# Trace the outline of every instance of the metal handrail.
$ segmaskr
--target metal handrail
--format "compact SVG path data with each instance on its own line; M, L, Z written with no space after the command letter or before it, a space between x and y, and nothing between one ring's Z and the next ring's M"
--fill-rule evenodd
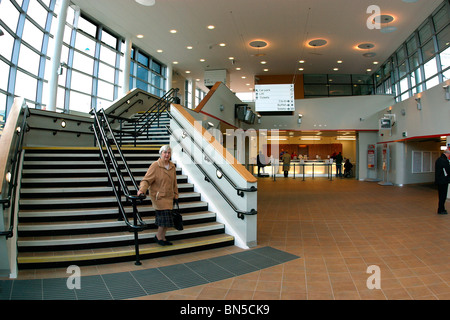
M237 186L226 174L221 168L218 164L213 161L212 161L209 156L208 158L215 168L221 172L223 176L237 192L238 195L242 197L244 196L244 192L256 192L257 188L253 186L249 188L242 188ZM191 134L190 134L186 131L184 131L186 134L195 145L201 150L204 155L205 151L203 147L198 144L192 136ZM172 119L177 123L180 128L182 128L182 126L178 120L172 116L170 112L168 112L169 115L171 119Z
M134 237L136 257L135 265L140 265L138 232L148 228L147 224L143 222L137 209L137 201L142 201L145 197L145 195L140 196L132 195L124 178L121 170L108 138L108 132L111 137L111 139L118 151L120 160L121 160L130 179L135 189L138 190L139 188L134 178L115 138L112 130L109 124L105 113L103 109L99 110L100 111L91 110L90 114L94 115L94 122L93 127L94 135L100 151L100 155L106 168L107 175L117 201L118 206L121 217L127 226L130 232L134 232ZM122 194L126 197L127 201L131 201L133 209L133 223L129 222L129 221L122 203ZM111 170L112 168L118 182L117 186L111 174Z
M15 207L15 198L17 183L19 168L19 157L22 152L23 141L25 133L27 130L27 119L30 115L29 107L28 109L27 105L23 110L23 121L20 130L16 130L16 132L19 136L16 141L16 144L13 158L11 162L11 180L9 184L7 198L0 199L0 203L3 205L3 209L10 208L11 215L10 216L10 226L8 230L0 232L0 236L6 236L6 239L12 238L14 233Z
M148 129L155 120L159 121L160 115L164 112L168 110L170 103L174 101L176 94L179 90L178 88L172 88L162 97L153 105L146 111L137 119L133 119L132 122L139 123L144 122L140 128L135 128L135 133L134 131L135 138L141 135L145 129Z
M236 208L236 206L230 201L228 197L221 189L211 178L209 174L197 163L191 153L184 148L182 148L182 152L185 152L189 156L192 161L202 173L205 177L205 180L213 185L216 190L228 204L237 214L237 217L243 220L245 215L255 215L258 213L254 208L249 211L244 211ZM172 136L179 144L181 147L181 140L175 136L170 128L166 126L167 129ZM256 191L256 187L255 189L249 189L245 191ZM221 171L224 177L226 175ZM238 190L238 195L240 195L239 192ZM202 152L203 154L203 149Z

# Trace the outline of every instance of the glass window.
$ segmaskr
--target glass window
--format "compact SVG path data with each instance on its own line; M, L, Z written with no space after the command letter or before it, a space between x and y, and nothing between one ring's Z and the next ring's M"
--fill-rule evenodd
M137 65L137 76L138 78L146 81L147 83L148 81L148 77L149 73L148 69L145 68L139 65Z
M326 85L304 85L304 91L305 96L328 96L328 86Z
M78 21L78 29L81 30L90 35L94 38L96 38L97 28L97 26L84 18L81 15Z
M94 56L95 52L95 41L81 33L77 33L76 38L75 44L75 48L79 50L92 56Z
M149 58L143 54L139 52L138 54L137 61L143 65L146 66L148 66L149 62Z
M136 79L136 87L145 91L148 91L148 85L147 83L140 80Z
M439 80L437 75L436 77L434 77L426 82L426 88L429 89L439 84Z
M18 70L16 76L15 90L14 93L17 96L33 101L35 101L36 97L37 83L37 79L34 78Z
M428 60L435 55L436 51L435 53L434 45L432 40L429 40L422 48L424 62Z
M349 75L341 74L338 74L334 75L329 75L328 78L329 84L351 84L351 76Z
M304 77L304 83L307 84L327 84L327 75L321 75L305 74Z
M158 63L153 60L152 59L151 66L151 70L155 71L156 73L160 74L162 73L162 69L161 64Z
M27 14L43 28L45 28L47 17L48 12L43 6L42 7L38 1L34 0L29 2L29 6L27 12Z
M335 85L333 84L329 86L329 95L332 96L348 96L352 95L352 85Z
M444 27L449 21L449 13L447 9L449 7L445 5L433 16L433 21L435 28L436 31L438 31Z
M437 50L441 51L450 46L450 25L449 25L437 34L438 47L439 49Z
M442 70L444 70L450 67L450 48L447 48L445 51L441 52L440 56L441 60Z
M22 45L20 49L20 52L18 62L18 66L23 69L33 74L38 75L39 68L40 62L40 55L37 54L26 46Z
M400 80L400 92L402 92L402 93L408 90L409 88L408 84L408 80L406 76L405 78Z
M98 80L98 93L97 93L99 97L106 99L111 101L114 100L114 87L113 85L100 80L99 82Z
M429 21L427 21L419 30L419 38L422 44L430 38L432 34L432 30Z
M32 23L28 20L25 21L25 22L23 34L22 39L23 40L35 48L40 51L42 46L43 36L43 32L39 29Z
M10 66L1 60L0 61L0 89L7 91L7 89L9 74ZM2 106L0 104L0 110Z
M71 110L88 113L91 109L91 96L80 93L74 91L70 91L70 101L69 105Z
M397 55L397 63L400 64L404 61L406 57L406 53L404 48L403 46L399 48L396 53Z
M91 94L92 90L92 77L85 75L74 70L73 69L72 74L71 88L78 91L86 93Z
M411 69L417 68L420 65L419 56L418 52L414 53L409 59L409 64Z
M94 65L94 61L91 57L75 51L74 53L73 62L73 68L88 74L92 74L93 72Z
M423 78L422 80L420 68L417 68L411 72L411 81L413 86L416 85L417 85L422 82Z
M117 37L116 37L104 30L102 32L102 42L112 47L113 48L117 48Z
M444 81L445 81L450 79L450 69L447 69L444 73L443 71L443 75Z
M115 51L111 50L111 49L104 45L101 46L100 55L100 60L113 66L115 66L116 58L117 55Z
M408 55L410 55L416 51L417 49L417 43L415 35L414 35L409 39L408 39L406 43Z
M1 55L9 61L10 61L12 57L12 53L14 45L14 39L9 33L5 31L3 36L1 36L0 55ZM1 12L1 8L0 6L0 10Z
M425 78L426 79L427 79L437 74L437 67L436 58L431 59L431 60L424 64Z
M102 79L106 80L110 82L114 82L115 74L115 69L103 63L100 63L99 66L99 78Z
M404 77L407 73L407 65L405 60L401 65L400 64L398 68L399 72L399 76L400 78Z
M0 19L14 32L16 32L19 19L19 12L11 2L6 0L0 2Z

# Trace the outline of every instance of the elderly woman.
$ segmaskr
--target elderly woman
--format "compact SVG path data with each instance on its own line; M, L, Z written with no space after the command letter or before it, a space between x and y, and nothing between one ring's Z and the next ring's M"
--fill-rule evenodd
M145 194L149 188L152 204L155 209L155 223L158 227L157 233L155 236L155 241L160 245L172 245L172 243L166 240L166 232L168 228L173 226L172 210L173 208L173 200L178 198L178 190L175 165L170 161L171 153L170 145L164 145L159 149L160 158L151 164L146 174L142 180L139 187L138 195Z

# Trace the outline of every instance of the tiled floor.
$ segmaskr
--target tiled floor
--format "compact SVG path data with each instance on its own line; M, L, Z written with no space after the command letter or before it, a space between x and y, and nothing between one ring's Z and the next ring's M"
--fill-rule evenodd
M258 180L258 247L270 246L301 257L285 263L232 278L179 290L142 297L138 299L244 299L297 300L340 299L354 300L367 299L430 299L450 300L450 216L436 215L437 191L431 186L381 186L373 182L337 179L331 181L321 178L305 180L279 177L275 183L266 177ZM237 246L193 253L144 261L143 266L137 267L132 263L125 263L82 268L82 276L119 272L164 266L209 258L242 251ZM30 270L20 272L19 279L66 277L65 270ZM380 268L380 289L369 289L367 283L372 274L366 271L372 264ZM450 202L446 204L450 210Z

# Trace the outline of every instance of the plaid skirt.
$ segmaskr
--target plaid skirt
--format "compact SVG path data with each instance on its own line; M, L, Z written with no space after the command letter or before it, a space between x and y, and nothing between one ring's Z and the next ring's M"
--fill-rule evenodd
M173 227L174 224L173 223L172 210L155 210L155 224L159 227Z

